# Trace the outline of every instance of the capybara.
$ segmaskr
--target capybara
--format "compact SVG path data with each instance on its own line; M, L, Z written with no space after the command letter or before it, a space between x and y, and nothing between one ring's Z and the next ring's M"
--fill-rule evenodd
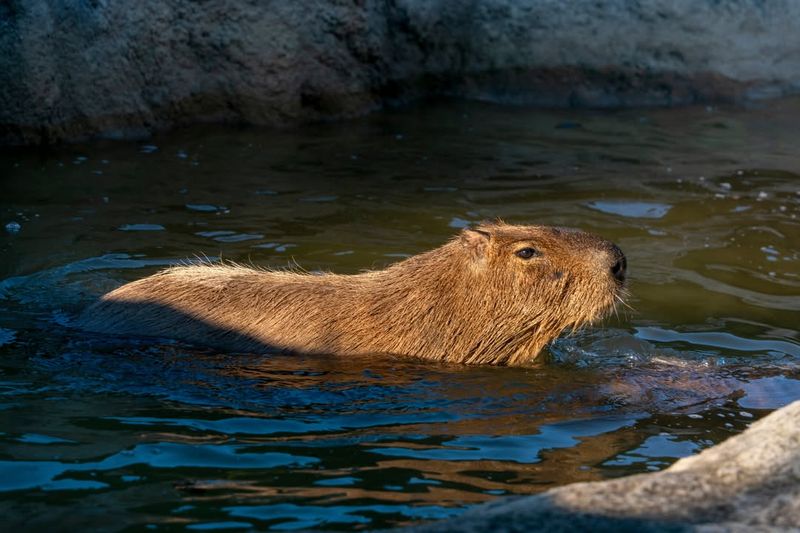
M437 361L473 364L520 365L532 362L544 347L566 329L575 329L606 316L623 299L626 263L622 250L607 240L578 230L544 226L517 226L495 221L464 230L442 246L378 270L353 275L321 274L263 270L234 265L206 264L173 267L110 292L86 310L78 321L80 327L95 332L162 337L238 352L281 352L342 355L387 354L414 356Z

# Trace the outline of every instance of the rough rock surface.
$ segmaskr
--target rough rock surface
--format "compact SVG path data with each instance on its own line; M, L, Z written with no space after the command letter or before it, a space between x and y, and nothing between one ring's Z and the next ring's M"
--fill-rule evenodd
M91 136L131 137L182 122L215 121L274 125L358 115L389 103L438 94L538 105L609 107L641 105L669 105L708 101L730 101L779 95L800 90L800 2L793 0L571 0L315 0L283 1L227 0L215 2L188 0L8 0L0 3L0 144L45 143Z
M637 475L609 481L572 484L534 496L502 500L481 506L457 518L409 529L417 532L470 531L517 532L546 531L724 531L800 530L800 400L753 424L747 431L695 456L683 459L662 472Z

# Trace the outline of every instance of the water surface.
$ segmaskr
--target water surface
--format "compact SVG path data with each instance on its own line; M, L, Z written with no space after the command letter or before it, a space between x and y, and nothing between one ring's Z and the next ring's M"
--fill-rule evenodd
M503 495L534 493L564 484L659 470L739 432L770 411L800 397L800 152L796 149L800 99L749 109L701 108L615 112L544 111L464 103L440 103L374 115L358 121L286 131L202 127L161 135L143 142L100 142L45 151L17 151L0 154L0 515L7 525L67 529L107 528L155 530L373 528L444 518ZM632 308L598 326L554 343L541 366L519 369L440 365L405 359L242 355L167 342L85 335L68 328L73 314L102 292L178 261L204 256L274 267L290 266L347 273L379 267L438 245L465 225L497 216L511 222L565 225L596 232L618 243L628 256Z

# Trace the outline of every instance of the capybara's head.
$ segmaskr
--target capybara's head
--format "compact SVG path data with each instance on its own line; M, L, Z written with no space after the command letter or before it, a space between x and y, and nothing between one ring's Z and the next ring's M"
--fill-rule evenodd
M574 329L602 318L611 312L617 303L623 301L626 266L625 254L615 244L600 237L574 229L544 226L517 226L497 222L484 224L463 231L456 239L467 254L469 266L479 287L496 305L495 320L512 322L518 331L528 331L538 338L551 340L565 329Z

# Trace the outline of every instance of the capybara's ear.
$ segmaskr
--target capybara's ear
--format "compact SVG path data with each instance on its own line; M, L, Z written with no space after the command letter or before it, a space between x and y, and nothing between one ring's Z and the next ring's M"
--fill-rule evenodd
M491 233L482 229L475 229L467 228L462 231L460 238L461 242L469 251L473 259L480 259L484 257L492 237Z

